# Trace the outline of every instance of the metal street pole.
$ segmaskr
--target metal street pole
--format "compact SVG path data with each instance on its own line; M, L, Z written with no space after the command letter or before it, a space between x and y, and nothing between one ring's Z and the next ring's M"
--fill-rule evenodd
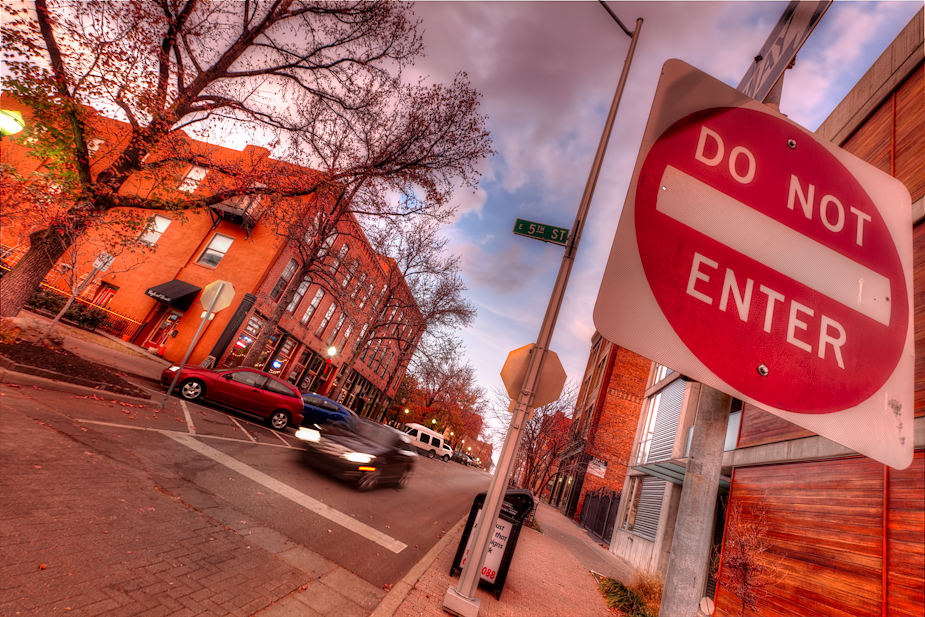
M622 72L593 163L556 281L534 350L530 358L522 389L514 407L510 426L487 493L480 522L472 531L471 553L462 570L457 586L448 588L444 600L444 609L462 617L477 617L481 600L475 598L475 592L489 545L502 504L508 479L520 441L524 422L530 418L536 383L546 356L585 222L633 57L643 20L637 19L635 30L630 33L605 3L601 3L626 33L632 38Z
M195 346L202 331L206 323L210 318L212 314L212 310L220 296L225 283L220 281L218 289L214 295L198 328L191 343L188 348L175 374L171 384L160 406L161 410L165 408L171 394L176 385L180 375L190 355L192 350Z

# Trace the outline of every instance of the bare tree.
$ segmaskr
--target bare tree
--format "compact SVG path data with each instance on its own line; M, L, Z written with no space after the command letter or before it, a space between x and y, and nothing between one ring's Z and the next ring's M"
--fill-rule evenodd
M71 243L68 228L77 234L104 221L115 209L186 209L211 206L240 196L296 197L324 193L326 199L374 214L385 208L386 187L409 198L401 202L405 212L444 206L452 188L450 178L475 183L475 162L490 152L483 118L476 113L477 97L462 76L450 87L401 84L401 69L421 53L421 38L409 5L395 2L264 0L216 3L199 0L52 1L36 0L34 12L4 4L3 53L10 72L1 85L31 113L30 149L63 189L59 206L45 226L31 233L29 250L5 278L2 315L15 315ZM294 174L292 166L217 159L212 149L186 137L195 132L204 136L219 129L257 134L279 148L303 171ZM103 124L95 108L120 116L128 128L107 137L114 140L109 156L91 163L92 143ZM175 190L191 164L216 173L221 180L211 190L185 195ZM152 187L146 195L131 188L141 181Z
M534 410L531 418L524 423L521 440L514 466L517 471L512 481L521 483L525 487L538 492L547 484L557 467L559 455L569 440L570 417L575 407L579 386L576 382L568 380L559 399ZM509 407L511 399L504 387L497 386L493 389L490 413L494 420L491 424L504 433L496 437L502 440L510 423Z
M770 547L767 537L768 527L765 508L753 506L746 512L739 500L733 500L729 504L726 516L727 523L722 547L714 547L717 557L721 556L721 563L719 572L713 576L717 584L741 601L741 615L745 614L746 608L755 612L761 612L758 606L758 601L768 593L768 588L780 581L780 564L783 558L772 556L769 551Z

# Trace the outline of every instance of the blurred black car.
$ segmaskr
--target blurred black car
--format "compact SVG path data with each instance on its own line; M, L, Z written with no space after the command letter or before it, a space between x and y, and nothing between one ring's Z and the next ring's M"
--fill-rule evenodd
M407 484L417 457L407 436L394 428L362 418L337 419L329 423L300 426L295 435L305 444L307 462L317 468L356 484L360 490L371 490L382 484L391 483L401 488Z

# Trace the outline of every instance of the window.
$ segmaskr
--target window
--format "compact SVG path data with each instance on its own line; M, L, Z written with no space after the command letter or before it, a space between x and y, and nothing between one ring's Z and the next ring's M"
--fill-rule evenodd
M317 258L320 259L324 257L328 252L334 243L337 237L337 234L332 234L326 238L323 244L319 249L317 254Z
M341 329L345 321L346 317L345 313L342 313L336 325L326 343L329 347L333 344Z
M385 284L382 289L376 302L374 310L378 310L379 306L382 302L386 295L387 290L389 285Z
M654 434L659 405L661 400L662 393L660 392L654 396L648 399L647 413L642 436L637 456L636 464L645 464Z
M321 338L327 325L336 309L336 303L332 302L316 333L317 337Z
M101 147L105 142L105 140L98 138L94 138L88 141L87 146L88 156L92 157L92 156L98 152Z
M271 298L278 301L283 292L288 285L299 263L295 259L291 259L283 271L279 279L274 286L270 293Z
M154 215L148 219L145 229L138 238L138 241L152 246L156 245L160 237L170 224L172 220L166 217L159 215Z
M345 275L341 287L346 290L359 265L359 259L354 259L349 269Z
M390 352L387 360L383 363L381 372L379 376L384 378L388 368L391 364L395 352Z
M184 176L178 187L178 190L190 193L195 191L202 180L208 173L207 169L194 165Z
M365 281L367 276L366 272L362 272L360 276L356 286L351 294L350 298L354 298L360 290L363 285ZM361 307L362 309L362 304Z
M674 372L673 370L663 365L656 365L655 376L653 383L653 385L656 384L669 375Z
M345 243L341 248L338 254L333 261L329 272L333 275L337 272L337 270L340 266L350 247Z
M307 278L301 282L292 300L286 310L290 313L294 313L311 283L310 279Z
M231 380L249 386L261 388L268 377L259 373L248 371L234 371L230 373Z
M342 343L342 350L346 350L353 328L352 324L348 324L347 328L345 332L344 339Z
M215 234L207 247L200 257L198 263L212 267L216 267L225 255L233 242L233 238L219 234Z
M362 300L360 301L359 308L363 308L366 302L370 297L373 293L374 287L373 283L370 283L368 287L367 291Z
M368 328L368 324L364 324L362 329L354 346L354 350L361 343L366 333Z
M631 530L634 526L639 503L639 491L641 484L640 477L632 477L629 491L630 495L630 499L626 508L621 525L621 529Z
M292 390L276 380L268 379L264 387L267 390L273 393L295 398L296 394Z
M418 433L417 429L413 429L413 428L407 431L409 435L413 437L417 437Z
M316 294L311 303L301 318L300 323L306 326L317 309L324 295L324 290L319 289Z
M422 433L419 438L422 444L430 444L430 437L427 435Z

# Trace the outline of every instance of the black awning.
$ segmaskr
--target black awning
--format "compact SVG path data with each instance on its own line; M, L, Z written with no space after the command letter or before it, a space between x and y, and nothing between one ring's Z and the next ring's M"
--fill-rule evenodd
M183 311L187 311L193 303L200 292L201 288L177 279L173 280L148 289L145 294L153 298L158 301Z

